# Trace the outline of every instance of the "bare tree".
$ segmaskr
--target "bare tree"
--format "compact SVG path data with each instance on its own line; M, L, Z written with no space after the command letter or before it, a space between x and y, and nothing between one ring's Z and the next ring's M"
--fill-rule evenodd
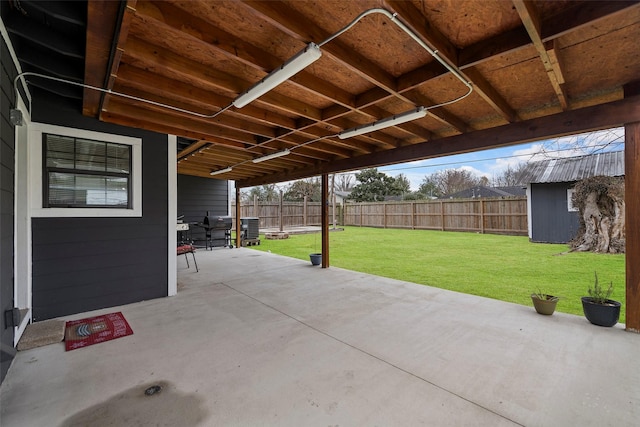
M512 167L510 165L498 176L494 177L493 182L494 187L504 187L515 186L520 184L520 176L525 168L527 167L527 163L523 162L516 164L516 166Z
M345 173L343 174L337 174L335 177L335 191L351 191L354 186L354 176L350 173Z
M567 136L557 138L543 141L539 148L539 152L535 154L531 160L536 160L541 157L554 159L560 157L594 154L601 151L610 151L624 145L624 128L612 128L608 129Z
M455 193L481 184L481 179L476 178L471 172L461 169L447 169L433 173L427 181L433 183L439 194L444 195Z

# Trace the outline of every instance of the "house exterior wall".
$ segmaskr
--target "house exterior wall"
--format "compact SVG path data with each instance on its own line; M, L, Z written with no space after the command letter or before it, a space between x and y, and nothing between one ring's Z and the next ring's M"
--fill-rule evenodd
M151 132L109 124L84 116L78 111L45 98L33 101L33 121L42 123L138 138L142 138L142 217L37 217L32 218L33 308L33 317L35 321L154 298L166 296L168 291L168 185L161 185L168 182L168 136Z
M578 212L572 212L568 210L567 190L572 187L573 183L550 183L546 184L530 184L531 192L529 201L531 210L531 241L535 242L554 243L567 243L576 235L579 225L579 221Z
M207 212L212 216L225 216L229 215L229 189L228 182L224 180L213 179L183 175L178 175L177 182L177 212L178 216L184 215L183 221L187 223L202 222ZM203 228L195 226L191 226L190 231L191 238L195 243L204 245L205 237L205 232ZM213 236L212 246L224 246L224 232L215 232Z
M1 360L0 382L4 379L12 360L9 350L13 348L14 334L14 328L5 324L4 312L14 307L14 263L13 259L14 239L14 208L15 196L14 192L15 160L15 130L9 119L9 112L15 105L15 98L13 92L13 79L17 73L12 61L4 38L0 37L2 41L0 48L0 71L1 75L0 82L1 89L0 98L1 121L0 126L0 266L0 327L2 351Z

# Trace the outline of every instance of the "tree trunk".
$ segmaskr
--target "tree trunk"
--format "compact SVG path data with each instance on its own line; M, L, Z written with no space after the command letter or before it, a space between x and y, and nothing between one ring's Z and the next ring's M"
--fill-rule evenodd
M623 253L625 250L625 225L624 221L625 207L625 203L623 199L612 192L607 192L604 194L596 192L590 192L585 198L583 207L581 210L581 215L583 226L583 234L574 239L573 246L575 251L590 251L602 253Z

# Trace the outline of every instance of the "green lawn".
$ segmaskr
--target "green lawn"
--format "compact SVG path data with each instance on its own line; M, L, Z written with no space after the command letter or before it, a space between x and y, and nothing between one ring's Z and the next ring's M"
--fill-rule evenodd
M405 230L346 227L344 232L330 232L330 265L338 267L392 278L531 306L530 294L537 290L562 297L556 310L568 313L582 315L581 296L586 296L588 287L593 283L595 270L602 284L614 283L613 299L623 302L620 321L624 323L625 277L625 256L587 253L567 253L567 245L530 243L527 237L504 236L485 234L415 230ZM321 237L319 233L302 235L293 235L285 240L267 240L261 235L261 244L250 248L309 261L309 253L321 251Z

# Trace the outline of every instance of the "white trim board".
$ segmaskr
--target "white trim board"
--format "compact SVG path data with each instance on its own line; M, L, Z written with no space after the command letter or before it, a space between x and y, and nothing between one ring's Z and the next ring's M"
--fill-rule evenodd
M168 281L167 296L173 296L177 294L177 257L176 253L177 239L176 222L177 224L177 164L176 159L177 141L177 137L173 135L168 135L168 228Z

